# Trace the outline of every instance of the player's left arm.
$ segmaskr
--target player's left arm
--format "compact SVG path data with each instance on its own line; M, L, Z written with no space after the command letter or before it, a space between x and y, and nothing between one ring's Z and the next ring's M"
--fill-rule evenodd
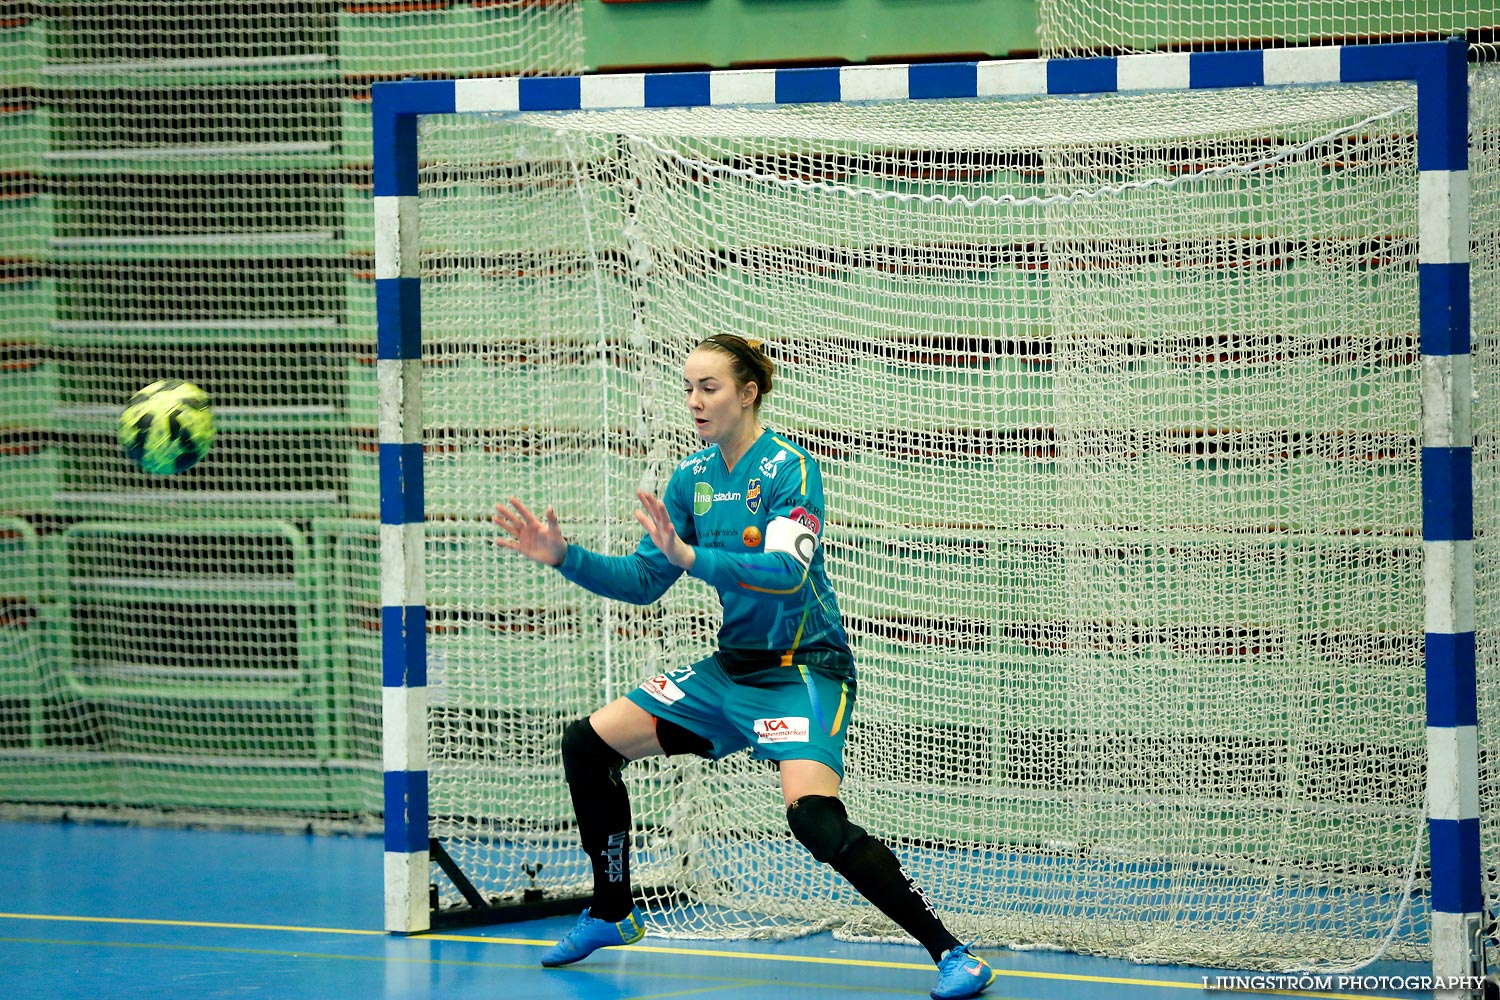
M798 454L797 460L787 463L767 486L768 518L760 551L699 548L688 573L721 590L735 590L773 600L786 600L802 594L821 543L824 507L821 474L816 462Z

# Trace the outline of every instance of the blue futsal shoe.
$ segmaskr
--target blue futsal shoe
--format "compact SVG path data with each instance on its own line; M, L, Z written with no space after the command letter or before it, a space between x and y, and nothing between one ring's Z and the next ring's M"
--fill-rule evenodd
M958 1000L979 996L994 980L999 973L983 960L969 952L972 943L951 949L938 965L939 980L929 995L936 1000Z
M555 967L570 964L581 960L600 948L636 943L645 936L644 915L637 906L622 921L614 922L591 918L589 908L583 911L573 929L542 956L541 965L548 967Z

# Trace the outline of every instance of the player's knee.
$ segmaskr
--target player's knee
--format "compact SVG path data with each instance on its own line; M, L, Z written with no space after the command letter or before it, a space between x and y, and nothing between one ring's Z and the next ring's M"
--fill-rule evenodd
M809 851L815 859L823 863L836 864L843 854L867 835L865 830L849 821L843 803L836 796L806 795L797 799L787 807L788 824L793 834Z
M570 723L564 730L561 741L561 747L565 777L570 784L603 776L613 778L618 775L625 762L625 758L605 742L598 734L587 717Z

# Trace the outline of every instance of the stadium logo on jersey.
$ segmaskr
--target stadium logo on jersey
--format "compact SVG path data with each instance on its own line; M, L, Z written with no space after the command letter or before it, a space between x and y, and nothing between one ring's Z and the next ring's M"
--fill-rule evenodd
M759 744L768 744L798 742L804 743L809 742L809 719L805 717L784 717L771 719L758 719L754 721L754 730Z
M816 535L821 534L821 524L819 518L804 507L797 507L788 514L789 518L799 523Z
M682 699L686 695L666 674L659 674L647 680L640 685L641 689L657 701L665 705L670 705Z
M759 479L753 479L749 481L745 498L745 505L752 514L758 513L760 505L762 493L761 482Z
M700 516L708 513L712 505L713 499L713 493L711 484L699 481L694 483L693 503L692 508L694 514Z
M767 458L763 458L760 463L760 469L763 475L774 480L779 471L781 463L789 456L785 449L780 449L774 456Z

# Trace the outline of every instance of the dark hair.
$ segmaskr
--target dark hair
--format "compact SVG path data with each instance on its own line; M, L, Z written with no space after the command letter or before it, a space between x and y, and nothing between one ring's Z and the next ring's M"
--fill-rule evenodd
M754 407L759 412L763 399L772 392L774 364L763 351L763 342L759 340L750 340L734 334L718 334L701 341L697 348L712 348L731 357L731 372L738 387L752 383L757 384L758 392Z

